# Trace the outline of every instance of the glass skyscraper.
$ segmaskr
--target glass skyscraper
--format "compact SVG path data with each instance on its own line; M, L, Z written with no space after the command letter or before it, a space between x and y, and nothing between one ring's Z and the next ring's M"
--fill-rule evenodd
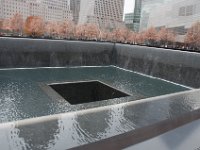
M135 0L135 4L134 15L133 21L134 31L137 32L141 31L146 30L147 26L148 26L149 16L152 10L157 7L168 2L173 1L171 0Z
M134 30L133 21L134 13L129 13L125 14L125 16L124 21L127 28L131 30Z
M138 30L142 31L147 29L149 20L149 17L152 11L160 6L162 6L162 5L171 1L173 0L140 0L142 1L141 10L140 26L140 29Z
M142 4L142 0L135 0L135 6L133 20L133 29L135 32L139 32L140 26L141 12Z

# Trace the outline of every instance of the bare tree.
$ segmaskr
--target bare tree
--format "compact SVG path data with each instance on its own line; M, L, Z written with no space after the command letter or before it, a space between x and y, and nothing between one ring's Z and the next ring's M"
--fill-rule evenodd
M86 26L84 25L78 25L77 27L76 25L75 34L76 39L83 40L87 39L86 38Z
M119 39L119 35L120 37L119 33L119 29L114 29L112 32L112 42L118 42L117 39Z
M200 47L200 22L197 22L193 24L191 28L189 28L185 38L185 43L189 44L192 49L199 49Z
M121 40L122 43L127 43L128 38L130 34L130 31L126 28L120 28L120 32Z
M100 35L99 39L100 37L100 41L107 41L108 34L109 33L105 31L101 31Z
M45 32L46 36L50 37L51 38L55 38L59 36L59 23L51 21L47 22L46 21L45 28Z
M39 37L43 35L44 35L44 30L45 32L44 27L45 25L43 19L41 17L35 16L29 16L26 20L24 28L25 33L29 36L34 37Z
M11 19L10 18L8 19L4 19L2 23L2 30L8 31L12 31L11 23Z
M96 40L96 42L99 37L100 33L98 26L95 24L86 24L85 27L85 33L88 40Z
M14 15L11 19L11 27L12 31L17 33L21 35L22 35L23 27L24 22L23 21L22 15L21 15L17 13L17 14Z
M114 36L112 32L108 31L107 32L106 41L113 42L113 36Z
M0 19L0 30L4 29L3 28L3 19Z
M113 30L112 35L113 33L113 42L122 42L123 40L122 32L120 28L116 28L118 29Z
M132 32L134 31L129 31L128 34L127 38L127 42L131 44L135 44L136 42L136 33Z
M144 44L145 38L145 33L143 32L139 32L141 33L137 33L136 36L136 40L135 44Z
M168 29L164 28L160 28L162 29L158 32L158 41L159 41L161 45L165 47L169 45L169 43L171 43L175 42L176 38L176 34L172 31Z
M155 28L153 27L151 27L145 31L144 37L147 42L148 45L154 45L157 39L157 32Z
M74 35L75 30L75 26L73 22L71 21L66 21L68 20L65 21L60 23L59 30L59 32L62 38L66 38L69 39L73 37Z

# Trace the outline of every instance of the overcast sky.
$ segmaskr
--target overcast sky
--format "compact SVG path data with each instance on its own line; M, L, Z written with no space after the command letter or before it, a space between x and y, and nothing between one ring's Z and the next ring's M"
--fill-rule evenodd
M124 13L126 13L133 12L135 3L135 0L125 0L125 6Z

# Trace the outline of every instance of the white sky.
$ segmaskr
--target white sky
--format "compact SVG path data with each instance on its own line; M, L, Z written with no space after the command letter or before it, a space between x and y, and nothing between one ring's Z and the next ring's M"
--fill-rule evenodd
M135 0L125 0L125 4L124 13L128 13L133 12L135 3Z

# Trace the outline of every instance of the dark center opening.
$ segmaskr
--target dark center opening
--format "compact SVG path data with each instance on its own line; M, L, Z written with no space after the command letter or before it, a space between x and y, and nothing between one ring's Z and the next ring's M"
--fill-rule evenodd
M49 86L52 88L67 101L71 104L73 105L85 103L93 102L111 99L117 98L130 96L128 94L118 90L103 83L98 81L90 81L88 82L77 82L73 83L55 84L50 84Z

